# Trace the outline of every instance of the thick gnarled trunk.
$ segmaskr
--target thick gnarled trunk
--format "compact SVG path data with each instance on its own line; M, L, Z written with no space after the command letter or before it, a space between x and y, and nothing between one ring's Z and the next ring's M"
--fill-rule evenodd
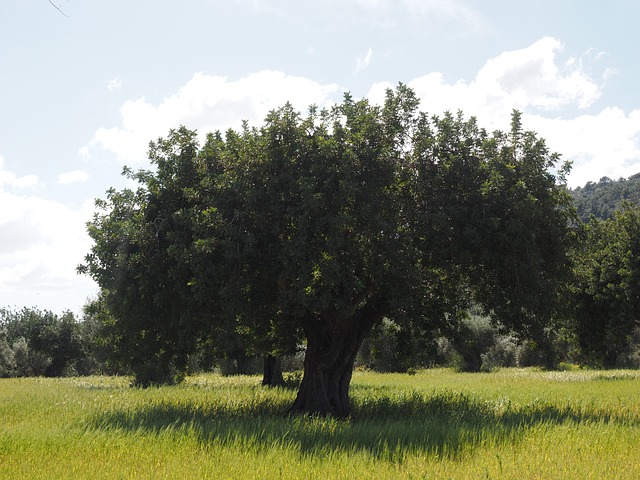
M382 319L382 314L370 306L346 321L333 326L318 319L305 323L305 331L307 338L307 349L305 354L303 378L295 401L289 413L305 413L316 415L344 418L351 416L351 409L349 391L354 362L362 342L375 323Z

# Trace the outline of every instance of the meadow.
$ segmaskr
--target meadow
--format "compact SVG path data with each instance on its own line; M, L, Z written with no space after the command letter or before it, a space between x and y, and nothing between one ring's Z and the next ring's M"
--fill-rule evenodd
M355 372L352 385L353 419L346 421L322 418L290 417L284 414L296 395L294 389L260 387L258 376L224 377L214 374L195 375L179 386L143 389L131 388L126 377L38 378L0 379L0 477L4 479L49 479L84 478L101 479L160 478L289 479L311 478L504 479L640 479L640 370L543 372L529 369L504 369L493 373L465 374L443 369L418 371L416 375Z

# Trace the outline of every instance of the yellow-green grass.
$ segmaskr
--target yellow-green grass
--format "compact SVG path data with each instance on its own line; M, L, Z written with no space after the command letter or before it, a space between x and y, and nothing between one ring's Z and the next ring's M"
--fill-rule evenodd
M506 369L494 373L462 374L446 370L424 370L413 376L356 372L351 389L355 415L351 421L285 416L286 409L296 395L294 390L261 388L257 377L224 378L213 374L190 377L184 385L149 389L129 388L129 378L0 379L0 478L107 478L296 478L489 478L640 479L640 371L593 371L543 372L534 370Z

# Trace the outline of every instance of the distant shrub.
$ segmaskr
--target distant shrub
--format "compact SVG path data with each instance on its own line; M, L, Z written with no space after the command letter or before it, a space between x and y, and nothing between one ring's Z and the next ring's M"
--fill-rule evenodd
M576 371L581 369L580 365L575 364L573 363L563 362L559 362L557 368L560 371Z
M261 373L263 366L263 358L256 356L252 356L236 355L233 357L222 358L219 362L219 367L221 375L225 376L242 375L252 375Z
M12 346L15 357L16 365L16 369L15 374L19 377L25 377L31 375L31 371L29 363L29 351L28 346L24 337L20 337Z
M14 375L16 365L15 360L15 356L14 352L10 347L7 340L7 331L3 327L0 331L0 377L10 377Z
M299 349L301 350L293 354L282 357L282 368L283 372L293 372L302 371L304 368L304 359L305 353L304 349Z
M544 361L543 354L534 340L526 340L516 347L516 365L521 368L526 367L543 365Z
M640 327L636 327L632 332L629 338L627 347L624 352L619 355L616 363L618 367L625 368L632 368L636 369L640 368Z
M184 380L184 376L183 372L176 368L175 363L170 359L158 355L152 358L146 359L133 367L134 378L131 385L138 387L145 387L167 385L174 385L180 383Z
M21 377L34 376L43 376L53 361L47 354L41 351L30 349L24 337L20 337L13 343L12 347L15 357L15 376Z
M72 312L66 312L59 316L49 311L43 311L33 308L25 308L16 311L0 308L0 324L4 333L0 336L0 376L50 376L54 377L96 373L92 366L97 364L92 356L93 335L82 335L85 324L78 322Z
M437 363L437 346L435 336L430 332L404 325L402 326L390 319L384 318L382 322L374 327L369 337L365 339L356 359L356 368L381 372L406 372L411 368L418 368L431 366Z
M517 341L515 337L507 335L499 335L495 337L495 342L485 353L481 354L482 361L481 370L484 371L489 371L503 367L511 367L516 366L516 361Z

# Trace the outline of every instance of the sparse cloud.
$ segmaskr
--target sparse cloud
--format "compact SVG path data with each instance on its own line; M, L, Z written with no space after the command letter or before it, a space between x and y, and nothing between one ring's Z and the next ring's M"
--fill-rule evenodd
M79 148L77 152L80 157L86 159L90 158L91 156L91 144L87 144Z
M253 13L258 14L274 13L279 11L277 7L275 6L273 1L269 0L233 0L238 4L242 5L250 9Z
M58 175L58 183L64 185L68 185L76 183L81 183L86 181L89 179L89 175L86 171L78 170L68 172L64 173Z
M371 15L388 19L381 25L388 25L390 17L395 15L408 16L412 18L429 19L435 19L439 22L443 21L448 24L454 23L462 26L466 35L485 31L489 28L487 22L479 11L458 0L351 0Z
M608 54L606 51L598 50L592 47L588 49L587 50L584 55L587 56L591 56L596 60L600 60L608 56Z
M410 13L424 16L434 14L451 18L470 26L474 26L484 28L484 20L478 11L458 0L403 0L404 5Z
M0 189L5 186L15 188L28 188L38 186L38 176L30 174L29 175L19 176L12 172L5 170L4 165L4 158L0 155Z
M345 0L326 0L322 4L322 8L331 9L338 8L344 12L344 7L355 6L366 20L367 25L385 29L396 27L401 24L406 24L407 20L419 20L421 26L425 27L425 22L432 26L446 24L445 30L456 35L471 35L489 30L488 21L480 14L479 10L472 7L470 2L463 0ZM255 14L263 14L277 15L283 17L291 14L291 6L280 0L235 0L235 3L241 5L248 11ZM451 29L453 25L460 27Z
M619 73L619 70L614 68L606 68L602 76L603 80L605 80L606 81L615 76Z
M372 48L369 48L365 56L356 58L356 65L355 69L356 73L361 71L367 67L370 63L372 59L373 56L373 52Z
M282 105L288 101L298 108L304 110L311 104L325 107L339 90L335 84L324 85L305 78L287 75L281 72L266 70L235 80L220 76L197 73L174 94L166 98L159 105L153 105L144 98L126 101L120 109L122 121L120 126L99 128L90 142L79 150L80 156L89 157L93 148L101 147L116 154L123 162L144 163L149 141L168 134L168 130L183 124L203 134L217 130L223 131L229 128L240 128L242 119L254 124L261 123L269 111Z
M367 10L374 11L379 11L388 9L390 6L390 0L351 0L355 3L359 5L363 8Z
M114 78L107 82L107 90L111 92L112 91L116 91L121 89L123 85L123 80L119 78Z

